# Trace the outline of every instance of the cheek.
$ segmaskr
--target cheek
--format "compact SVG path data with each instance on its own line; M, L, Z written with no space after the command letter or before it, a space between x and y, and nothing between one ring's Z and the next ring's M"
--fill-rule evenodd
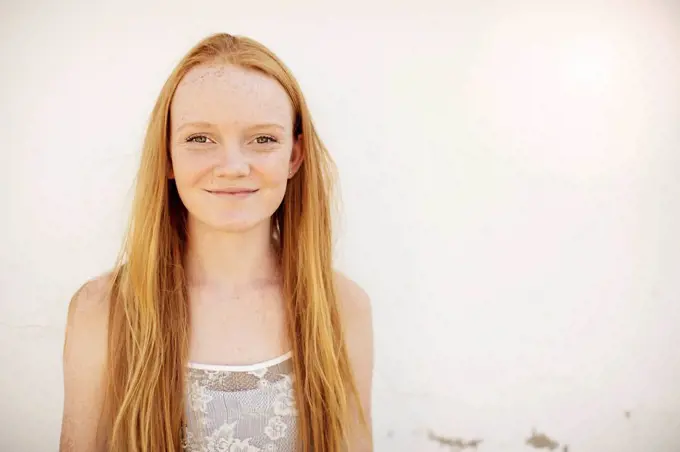
M173 156L172 161L173 174L178 188L192 185L203 178L207 174L210 172L210 165L208 160L199 158L201 156L191 156L183 153L179 153Z
M272 155L266 156L267 158L260 159L257 164L258 173L262 175L264 183L271 186L276 186L283 185L287 182L289 170L289 158L285 155Z

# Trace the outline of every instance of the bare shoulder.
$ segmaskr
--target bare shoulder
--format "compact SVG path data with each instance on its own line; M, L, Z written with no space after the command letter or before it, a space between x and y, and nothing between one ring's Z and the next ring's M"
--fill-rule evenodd
M79 361L83 359L79 353L83 347L90 349L101 345L106 333L108 318L109 295L112 278L110 272L88 281L77 290L69 302L64 341L64 364L68 365L67 360L74 360Z
M373 333L371 300L365 290L343 273L335 270L334 277L341 319L350 357L356 367L372 367L373 361Z
M97 436L97 428L103 404L107 353L109 296L112 279L111 274L106 274L86 282L78 289L69 302L64 341L63 357L64 401L60 445L60 451L101 450L101 442Z
M372 309L370 297L363 288L343 273L335 270L334 277L336 290L344 333L351 359L359 366L372 366L373 331L372 318Z
M108 273L88 281L77 290L69 302L64 341L64 355L63 355L65 378L68 378L72 371L76 371L84 365L88 367L102 364L106 350L106 342L108 322L109 293L112 279L111 274Z
M108 297L112 280L112 273L106 273L84 283L75 293L72 297L68 309L68 321L67 326L72 321L78 319L88 319L93 320L105 313L108 313Z
M364 289L343 273L336 271L334 276L348 354L351 364L363 416L366 423L362 426L357 412L353 415L350 430L350 450L368 452L373 450L372 441L372 389L374 358L372 311L370 298ZM353 411L358 408L352 403Z
M364 289L342 272L336 270L334 273L334 279L338 297L341 307L345 315L351 317L346 320L351 321L352 316L371 316L371 303L370 298Z

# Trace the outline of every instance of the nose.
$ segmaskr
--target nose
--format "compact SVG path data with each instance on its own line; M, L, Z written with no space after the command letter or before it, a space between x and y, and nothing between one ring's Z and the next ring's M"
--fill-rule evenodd
M214 173L215 177L235 178L248 176L250 172L250 165L240 146L237 144L228 145L222 146L219 152L218 160L214 169Z

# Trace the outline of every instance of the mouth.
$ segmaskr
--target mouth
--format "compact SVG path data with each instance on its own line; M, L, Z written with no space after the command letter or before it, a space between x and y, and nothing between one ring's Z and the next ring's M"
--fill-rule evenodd
M242 198L256 193L260 190L256 189L245 189L229 188L231 189L213 190L206 190L207 192L216 196L225 197L238 198Z

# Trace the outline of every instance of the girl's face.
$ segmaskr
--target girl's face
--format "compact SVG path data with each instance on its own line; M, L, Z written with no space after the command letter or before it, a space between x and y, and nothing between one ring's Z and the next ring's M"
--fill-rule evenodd
M188 72L177 87L170 109L170 138L171 176L175 180L179 195L189 214L189 223L197 221L211 228L231 232L244 231L269 220L283 200L287 183L301 163L301 143L293 133L293 109L285 90L275 79L256 71L228 64L198 66Z

